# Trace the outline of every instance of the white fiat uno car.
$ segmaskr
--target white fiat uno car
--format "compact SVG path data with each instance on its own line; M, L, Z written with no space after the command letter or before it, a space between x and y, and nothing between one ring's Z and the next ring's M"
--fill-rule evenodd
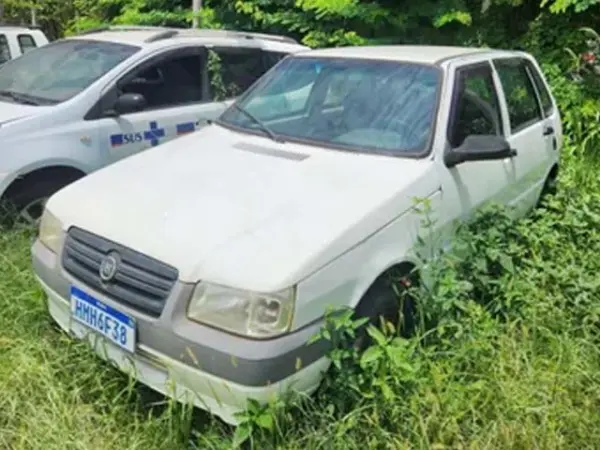
M517 214L526 214L555 183L563 132L557 107L536 61L527 53L473 48L414 46L381 46L314 50L291 55L279 62L210 125L197 132L115 163L58 191L46 204L39 236L32 249L34 270L48 297L49 313L63 329L96 343L97 352L125 371L135 367L134 377L158 391L210 411L230 423L237 423L234 413L244 409L249 398L263 402L289 387L308 394L317 388L329 363L324 342L306 343L320 329L327 306L348 306L371 318L398 305L397 297L383 281L391 270L410 271L417 265L416 244L423 218L414 208L414 199L428 199L441 246L452 238L452 224L467 217L489 200L512 206Z

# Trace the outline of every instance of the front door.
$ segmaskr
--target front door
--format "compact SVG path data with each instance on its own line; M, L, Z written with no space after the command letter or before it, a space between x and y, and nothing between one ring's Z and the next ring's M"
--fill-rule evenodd
M211 102L206 69L206 50L201 47L189 47L162 54L142 63L116 83L115 87L108 92L100 103L105 111L109 110L120 94L127 93L141 94L146 99L146 106L143 110L114 117L101 116L95 120L103 149L105 165L111 163L196 130L205 125L207 119L215 119L227 107L223 102Z
M511 201L510 189L516 178L516 170L513 158L507 158L503 160L469 161L448 168L440 156L437 160L443 195L443 214L441 218L441 231L444 236L444 246L449 242L458 221L472 218L474 212L490 202L506 205ZM486 61L457 68L454 78L452 99L449 108L446 153L461 146L468 135L495 135L505 137L505 123L502 116L497 85L494 78L491 64Z

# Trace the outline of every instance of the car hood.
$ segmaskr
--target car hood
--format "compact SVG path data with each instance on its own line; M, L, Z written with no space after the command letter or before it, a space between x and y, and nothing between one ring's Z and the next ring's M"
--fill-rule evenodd
M289 286L321 267L384 226L412 206L415 196L427 197L433 190L432 161L352 153L288 143L278 144L265 138L231 131L217 125L213 125L102 169L65 188L51 198L46 206L63 222L65 230L74 225L177 267L181 281L195 282L201 279L233 287L268 292Z
M15 103L0 101L0 128L6 123L15 120L31 115L38 114L46 110L47 107L34 106L28 105L23 105Z

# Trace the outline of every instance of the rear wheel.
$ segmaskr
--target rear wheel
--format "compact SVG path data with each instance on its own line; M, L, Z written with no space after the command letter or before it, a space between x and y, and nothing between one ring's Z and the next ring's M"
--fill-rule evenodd
M548 176L545 182L541 193L537 203L538 208L544 201L550 197L554 196L558 190L558 169L555 167Z

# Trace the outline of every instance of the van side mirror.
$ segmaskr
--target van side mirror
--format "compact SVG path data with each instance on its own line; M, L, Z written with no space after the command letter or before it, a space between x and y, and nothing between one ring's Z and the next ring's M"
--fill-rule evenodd
M502 159L515 156L517 154L516 150L512 149L509 143L504 137L495 135L468 135L460 147L447 151L444 156L445 165L449 168L465 162L473 161L494 160Z
M118 97L115 103L113 108L116 115L138 112L144 110L147 104L146 100L144 96L138 93L125 93Z

